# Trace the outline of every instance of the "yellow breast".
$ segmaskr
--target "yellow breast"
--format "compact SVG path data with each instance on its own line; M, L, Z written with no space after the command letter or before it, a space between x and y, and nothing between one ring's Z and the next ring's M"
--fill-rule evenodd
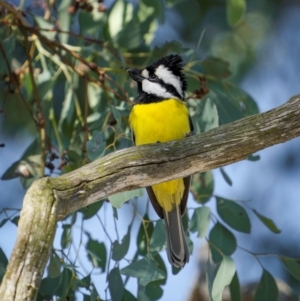
M147 104L136 104L131 111L129 118L129 123L132 130L134 132L136 145L160 142L166 142L171 140L182 139L190 130L188 110L184 102L176 99L169 99L163 101Z
M174 99L169 99L160 102L148 104L138 104L133 107L129 117L129 124L135 136L135 141L136 145L160 142L166 142L172 140L183 139L186 134L190 132L190 128L188 110L184 102ZM185 187L182 179L176 179L174 180L158 184L152 186L153 191L159 204L168 212L172 210L174 206L178 206L182 199Z

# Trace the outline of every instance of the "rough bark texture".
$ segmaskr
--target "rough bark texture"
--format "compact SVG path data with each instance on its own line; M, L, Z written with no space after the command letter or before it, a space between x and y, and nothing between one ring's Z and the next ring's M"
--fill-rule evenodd
M84 166L77 170L56 178L38 180L32 185L26 194L19 224L17 240L5 275L0 288L0 300L6 301L17 300L34 300L39 285L45 268L52 245L57 220L61 219L74 211L114 193L152 185L156 183L205 171L245 159L250 154L270 146L287 141L300 135L300 95L297 95L281 106L268 112L249 117L214 129L202 134L179 141L174 141L163 144L157 144L134 147L115 152Z

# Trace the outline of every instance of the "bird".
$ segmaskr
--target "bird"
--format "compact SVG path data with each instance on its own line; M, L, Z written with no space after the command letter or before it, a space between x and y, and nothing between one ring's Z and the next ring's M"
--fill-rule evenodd
M139 145L155 143L162 143L173 140L179 140L194 134L194 128L185 101L185 92L187 88L187 84L183 70L183 60L181 56L177 54L171 54L154 62L149 66L143 69L131 69L127 70L130 76L137 84L137 96L135 100L134 105L129 115L129 125L132 131L133 141L135 145ZM181 269L189 260L189 252L186 241L181 218L185 212L188 198L191 176L173 180L146 187L147 193L154 209L159 217L165 221L168 260L174 266Z

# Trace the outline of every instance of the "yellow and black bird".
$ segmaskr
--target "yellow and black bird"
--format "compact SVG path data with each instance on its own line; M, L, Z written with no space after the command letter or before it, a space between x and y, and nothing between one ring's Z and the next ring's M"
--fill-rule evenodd
M137 82L138 95L129 117L129 123L133 133L133 138L136 145L170 141L184 138L193 132L193 126L184 99L184 95L187 85L183 71L183 63L182 58L178 55L170 55L156 61L151 65L142 70L138 69L132 69L128 70L129 74L133 80ZM185 211L187 202L191 177L189 176L181 179L177 179L151 186L146 188L151 202L155 210L159 217L165 220L167 239L167 252L170 263L177 267L183 267L189 260L189 253L182 225L181 218Z

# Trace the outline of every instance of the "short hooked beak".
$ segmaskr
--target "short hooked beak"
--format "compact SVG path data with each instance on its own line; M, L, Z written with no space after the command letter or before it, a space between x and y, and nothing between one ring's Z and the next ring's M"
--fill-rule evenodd
M141 70L139 69L128 69L127 71L133 80L137 82L140 82L145 79L141 74Z

